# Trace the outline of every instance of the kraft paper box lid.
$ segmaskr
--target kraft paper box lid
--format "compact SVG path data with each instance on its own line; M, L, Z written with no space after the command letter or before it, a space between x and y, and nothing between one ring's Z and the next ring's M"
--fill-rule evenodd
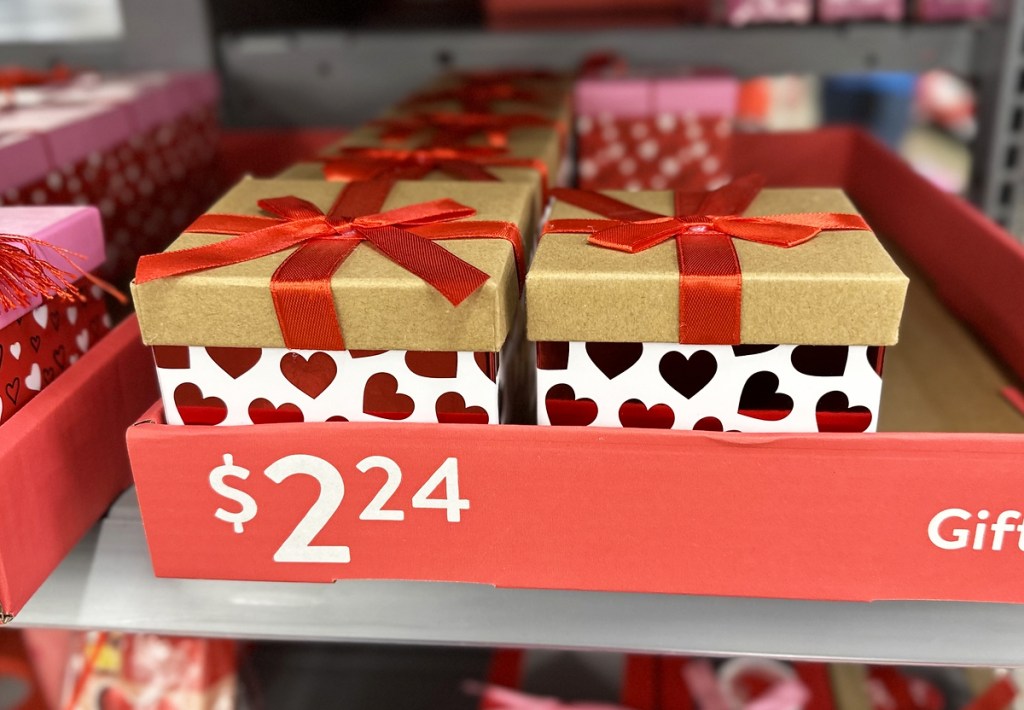
M540 175L534 169L523 167L484 166L496 177L502 182L520 182L535 186L539 200L540 189ZM278 179L324 180L324 162L300 162L291 166L274 177ZM453 181L453 177L446 175L443 171L435 170L428 174L424 179L434 181Z
M549 185L556 185L562 160L562 142L557 129L542 126L518 128L509 131L507 153L510 158L538 159L546 166ZM377 147L407 149L421 148L430 138L430 130L425 130L405 141L384 141L381 137L381 128L373 125L364 125L349 133L336 143L329 146L321 152L320 157L330 157L336 155L339 149L357 147ZM484 138L480 136L469 140L468 145L484 145ZM386 118L398 116L383 116Z
M508 82L511 86L534 94L538 100L496 100L489 102L490 111L500 114L535 114L559 121L564 125L568 125L572 117L572 82L565 79L516 78ZM413 105L401 101L394 109L399 116L411 112L465 112L464 103L458 100L438 97L438 100L418 101ZM456 74L447 74L410 95L409 100L436 92L456 91L472 86L472 82Z
M511 244L503 238L441 240L436 243L490 275L488 282L456 307L425 282L388 259L366 243L359 244L332 278L331 285L346 347L353 350L387 350L500 351L510 328L519 299L517 268ZM149 345L285 348L270 290L270 276L295 249L229 266L131 285L144 342ZM447 197L478 211L461 222L498 221L515 223L524 235L529 234L532 191L526 184L423 181L398 181L382 207L383 211ZM326 211L345 184L322 181L245 179L210 208L209 214L262 215L257 200L293 195L306 199ZM230 236L186 232L167 248L171 251L223 241Z
M94 206L12 206L0 208L0 234L10 234L33 238L74 253L73 262L51 250L41 247L35 251L54 266L72 275L72 281L77 280L80 272L74 265L87 272L93 271L105 262L105 248L100 213ZM26 307L7 310L0 309L0 329L28 313L43 302L43 297L37 295Z
M533 209L530 220L531 224L536 223L539 219L542 209L543 194L541 177L537 170L526 167L516 167L486 166L488 171L502 182L524 183L530 186L533 193ZM276 175L274 179L299 180L324 180L324 162L301 162L293 165ZM433 181L455 181L456 179L440 170L434 170L422 179ZM532 229L530 234L523 233L524 240L528 242L533 239Z
M896 344L908 280L870 231L837 231L823 232L809 242L789 249L734 239L742 275L741 344L887 345ZM548 233L541 238L526 283L528 336L532 341L677 342L679 329L679 265L674 239L634 255L588 244L586 234ZM856 213L855 207L840 189L763 189L744 215L759 216L814 212ZM610 191L602 193L654 213L673 214L672 191L630 192ZM595 217L592 212L555 200L549 219Z

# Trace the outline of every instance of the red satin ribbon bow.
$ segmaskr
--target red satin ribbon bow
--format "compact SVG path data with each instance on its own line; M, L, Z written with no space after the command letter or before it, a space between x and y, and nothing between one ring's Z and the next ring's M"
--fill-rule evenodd
M324 160L324 175L327 180L349 182L380 179L397 180L419 180L435 170L442 172L453 179L472 181L496 181L500 179L487 167L523 167L533 169L540 174L542 190L547 194L548 174L546 163L536 158L518 158L508 155L506 150L489 146L464 146L460 147L439 147L408 150L366 147L343 148L335 155Z
M457 102L463 111L471 113L490 113L494 102L517 102L543 106L551 104L551 100L537 91L517 86L512 81L507 82L472 82L455 88L430 91L416 94L405 101L403 105L413 107L425 104L447 101Z
M423 145L427 147L442 147L463 146L476 136L483 135L486 145L497 148L508 148L508 133L516 128L537 127L552 127L559 131L560 136L564 136L564 126L555 120L532 114L449 113L438 112L417 114L412 116L380 119L372 123L381 128L381 139L387 141L407 141L418 132L430 130L432 135Z
M286 347L291 349L344 350L345 346L331 288L331 278L361 241L369 243L386 257L428 283L454 305L459 305L489 279L488 275L437 244L436 240L468 238L502 238L512 243L522 279L523 268L521 238L517 226L508 222L482 221L456 222L475 215L476 211L447 198L370 214L381 205L389 187L372 181L347 185L327 213L304 199L292 196L260 200L258 206L276 217L223 214L207 214L196 220L186 231L234 236L222 242L142 257L137 265L136 284L245 262L296 247L271 277L270 289Z
M542 232L589 234L589 244L634 254L670 240L675 240L679 262L679 342L699 344L739 344L743 279L733 239L739 239L782 248L792 248L813 239L823 231L844 230L869 230L861 215L833 213L784 214L767 217L740 217L760 190L763 182L759 177L752 176L739 179L710 193L676 192L674 216L667 216L643 210L596 192L565 189L553 190L553 197L608 218L604 220L588 219L558 219L547 222Z

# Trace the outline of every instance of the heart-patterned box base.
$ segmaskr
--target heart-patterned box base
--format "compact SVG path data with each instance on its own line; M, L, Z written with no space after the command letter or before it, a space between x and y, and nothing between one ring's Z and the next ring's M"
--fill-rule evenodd
M234 348L158 346L154 348L158 377L168 424L237 425L286 422L375 421L495 423L499 422L499 359L497 353L390 351L299 351L276 348Z
M762 432L869 431L876 430L882 378L883 348L866 346L726 345L703 346L662 343L546 343L537 344L537 419L539 424Z
M9 419L62 373L71 366L110 330L111 324L102 291L86 282L78 282L84 298L81 302L48 301L0 331L0 424Z

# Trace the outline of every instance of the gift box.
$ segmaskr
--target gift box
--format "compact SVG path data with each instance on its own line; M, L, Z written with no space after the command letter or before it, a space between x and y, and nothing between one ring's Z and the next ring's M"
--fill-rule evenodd
M742 431L873 431L877 424L884 347L896 343L908 281L840 190L759 190L758 181L749 177L707 194L661 192L611 193L559 190L527 280L528 338L537 343L538 424Z
M177 424L238 424L301 421L408 421L497 423L503 413L521 410L514 402L530 388L516 381L532 369L523 365L521 327L515 325L524 255L521 235L531 233L532 190L527 185L409 181L372 181L347 184L294 180L245 180L233 189L161 255L143 258L133 288L145 343L154 346L157 371L168 420ZM220 243L204 252L180 250ZM281 250L302 246L287 258Z
M739 91L738 81L734 77L711 74L655 78L583 78L577 84L575 96L577 115L578 183L584 189L663 189L667 188L706 189L719 186L729 179L729 150Z
M482 72L475 74L452 73L442 76L420 91L413 94L398 105L398 113L454 113L535 114L568 126L572 117L572 85L571 76L522 72L517 74L511 72L486 74Z
M236 707L237 693L238 646L236 641L170 637L151 634L132 634L93 631L80 635L80 646L69 664L61 707L70 710L231 710Z
M924 21L947 21L967 19L984 19L992 15L993 7L991 0L917 0L915 5L917 18Z
M467 144L433 145L435 137L428 128L399 139L384 140L390 134L387 127L369 125L358 128L322 152L319 161L298 164L280 174L281 179L324 179L344 182L371 179L496 181L528 184L535 197L532 221L539 220L550 187L567 184L571 170L560 133L548 127L509 128L503 141L479 135L466 137ZM488 140L497 141L499 145L485 144Z
M108 257L102 275L126 283L140 254L160 250L221 191L217 171L211 170L217 141L216 102L218 85L213 75L149 72L118 76L83 75L59 84L15 89L12 109L0 115L0 163L10 167L0 179L0 205L41 204L96 204L101 210L108 239Z
M0 287L0 408L0 425L9 419L77 360L111 328L102 290L83 279L71 290L66 289L79 275L103 264L103 236L98 212L92 207L11 207L0 209L0 270L14 281Z
M872 20L879 19L894 22L900 21L903 17L904 11L904 0L818 0L818 18L823 22L841 22L853 20Z
M727 23L736 26L741 26L749 24L780 23L806 24L811 21L813 13L813 0L717 0L718 15Z

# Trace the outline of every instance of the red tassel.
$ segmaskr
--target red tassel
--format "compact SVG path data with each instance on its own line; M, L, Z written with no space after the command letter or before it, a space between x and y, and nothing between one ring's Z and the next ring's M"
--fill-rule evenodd
M84 299L72 280L73 275L51 264L40 255L42 249L49 249L65 259L83 276L123 303L127 302L126 296L111 285L87 273L75 265L71 258L82 258L80 254L28 237L10 234L0 234L0 310L6 311L30 306L33 300L38 297L68 301Z

